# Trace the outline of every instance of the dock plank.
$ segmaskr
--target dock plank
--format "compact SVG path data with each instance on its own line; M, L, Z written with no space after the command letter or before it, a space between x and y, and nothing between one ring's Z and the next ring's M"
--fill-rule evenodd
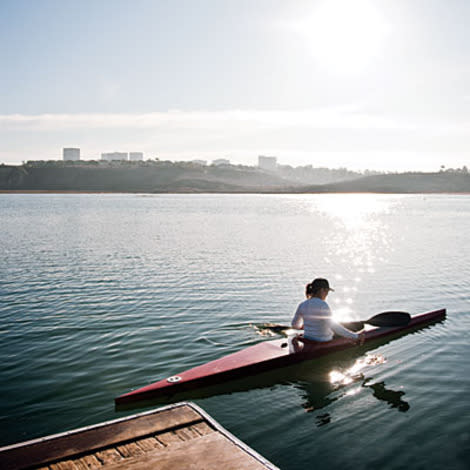
M50 470L77 470L77 468L73 461L67 460L65 461L59 462L50 466Z
M119 453L117 449L113 448L109 448L111 449L107 449L100 451L96 452L96 454L95 454L99 460L104 464L102 465L107 465L113 463L118 462L124 459L124 457Z
M165 410L141 416L135 419L118 421L87 429L80 430L62 435L59 439L47 438L30 443L23 443L29 447L27 453L22 446L15 446L3 452L0 459L7 463L16 464L13 468L22 468L42 465L52 460L67 459L71 456L97 450L127 441L175 428L200 422L202 418L197 412L186 404L169 410Z
M171 431L159 434L155 437L165 446L167 446L171 445L176 442L177 443L182 441L182 439L175 433Z
M174 432L184 440L188 440L200 437L200 435L196 430L191 427L187 427L185 428L178 429Z
M123 457L127 458L140 455L145 451L134 442L129 443L117 446L117 450L121 453Z
M76 465L77 470L87 470L101 468L101 466L99 462L94 460L81 458L82 459L74 460L75 467Z
M150 451L155 449L165 447L154 437L148 437L150 438L141 439L137 441L136 442L137 445L141 447L144 451Z
M146 470L150 468L154 470L194 469L215 470L238 470L242 468L246 470L256 470L267 469L260 462L231 443L225 436L215 432L201 437L196 440L182 441L175 443L166 449L149 452L137 458L130 458L123 462L108 466L105 470Z
M96 456L92 455L87 455L77 460L76 464L82 468L87 469L94 469L102 467L101 462L98 460Z
M192 403L179 403L163 408L95 425L80 429L0 448L0 470L20 470L34 468L38 470L93 470L146 469L150 468L158 470L173 469L235 469L242 468L250 470L277 469L272 464L233 436L203 410Z
M201 423L196 423L191 426L194 429L202 435L210 434L211 433L215 431L205 422L199 422Z

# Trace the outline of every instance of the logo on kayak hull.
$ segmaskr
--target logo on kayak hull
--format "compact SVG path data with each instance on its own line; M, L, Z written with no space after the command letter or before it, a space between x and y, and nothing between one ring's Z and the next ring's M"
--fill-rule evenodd
M171 383L175 383L181 381L181 377L179 376L172 376L168 378L167 377L167 382Z

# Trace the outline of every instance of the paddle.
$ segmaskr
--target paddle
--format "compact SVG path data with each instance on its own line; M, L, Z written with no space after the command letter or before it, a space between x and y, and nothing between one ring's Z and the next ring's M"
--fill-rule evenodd
M411 318L410 313L399 311L386 311L375 315L368 319L363 321L341 322L341 324L352 331L358 331L364 328L365 323L366 324L379 327L391 327L404 326L408 324ZM276 333L281 333L290 328L289 326L278 324L265 324L262 328L268 329Z
M398 311L387 311L375 315L367 320L363 321L344 322L340 323L347 328L353 331L357 331L364 328L364 324L368 324L373 326L382 327L389 327L404 326L408 324L411 318L410 314L406 312Z

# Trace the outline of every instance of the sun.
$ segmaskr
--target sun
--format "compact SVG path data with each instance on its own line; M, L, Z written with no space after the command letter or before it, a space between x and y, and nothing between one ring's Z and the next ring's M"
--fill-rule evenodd
M324 0L315 7L309 15L295 22L294 29L308 45L314 59L322 66L340 74L353 74L363 71L373 58L380 54L386 37L389 31L389 27L382 15L371 0Z

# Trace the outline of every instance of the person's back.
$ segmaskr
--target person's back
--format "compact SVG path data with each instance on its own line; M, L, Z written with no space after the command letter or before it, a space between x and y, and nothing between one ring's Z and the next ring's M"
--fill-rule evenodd
M299 329L304 328L304 338L320 341L330 341L333 337L333 335L330 323L331 317L331 311L327 303L322 299L315 297L311 297L301 303L298 307L292 322L292 327Z
M318 278L306 286L306 293L307 299L299 304L292 321L292 327L296 329L304 329L304 338L323 342L332 340L335 333L339 335L356 341L360 339L361 335L355 333L345 328L333 320L331 311L329 306L325 300L329 292L333 290L326 279Z

